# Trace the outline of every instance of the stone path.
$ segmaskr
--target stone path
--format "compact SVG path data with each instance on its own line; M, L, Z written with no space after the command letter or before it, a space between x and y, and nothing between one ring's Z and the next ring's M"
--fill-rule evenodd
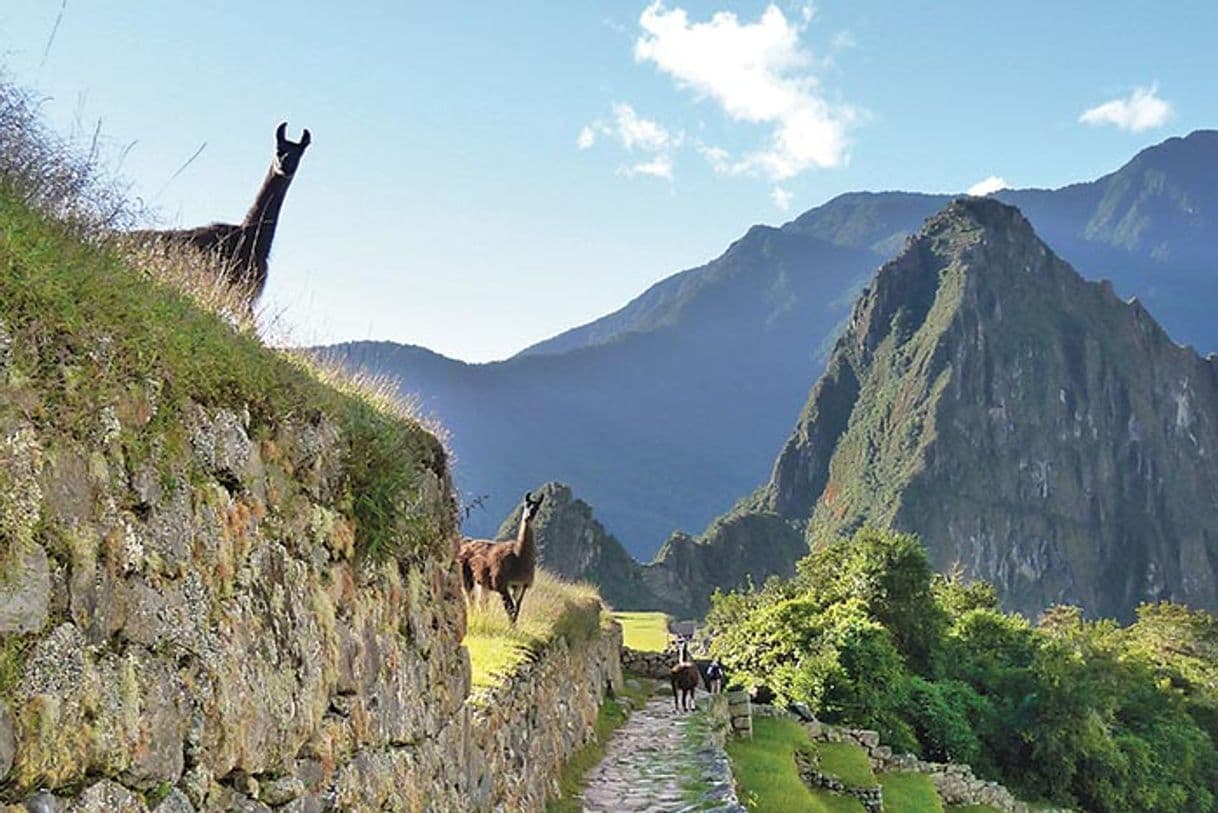
M744 813L745 809L737 802L727 756L710 730L704 711L705 697L695 713L674 713L671 695L655 694L610 737L603 761L589 773L582 798L584 813L691 813L695 811L722 813Z

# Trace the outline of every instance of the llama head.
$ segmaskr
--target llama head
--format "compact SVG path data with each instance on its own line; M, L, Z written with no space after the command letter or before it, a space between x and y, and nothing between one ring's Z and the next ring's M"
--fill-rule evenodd
M526 522L531 522L536 515L544 499L544 494L540 494L535 498L532 497L531 492L526 492L524 496L523 516Z
M281 122L276 131L276 146L275 171L279 174L291 177L295 172L305 149L311 143L311 136L309 130L304 128L300 142L289 141L286 136L286 122Z

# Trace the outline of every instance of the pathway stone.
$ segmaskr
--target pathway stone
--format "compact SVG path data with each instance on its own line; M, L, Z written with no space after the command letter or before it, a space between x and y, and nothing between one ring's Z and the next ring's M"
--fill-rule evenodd
M708 813L745 813L735 794L728 758L711 733L702 706L696 712L674 713L671 695L654 695L609 739L603 761L590 772L582 797L584 813L692 813L699 810Z

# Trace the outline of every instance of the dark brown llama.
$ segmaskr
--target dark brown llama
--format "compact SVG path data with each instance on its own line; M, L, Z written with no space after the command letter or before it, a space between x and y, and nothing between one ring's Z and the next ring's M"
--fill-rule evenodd
M212 256L217 262L226 282L245 291L247 305L250 312L266 286L269 254L283 202L304 151L311 142L310 131L305 129L299 142L291 142L286 138L286 121L276 128L276 153L262 185L254 202L240 225L218 222L192 229L161 231L153 230L130 232L131 236L141 241L154 241L170 244L187 245Z
M678 650L678 661L670 670L670 681L672 688L674 700L674 707L675 711L693 710L694 706L695 691L701 677L698 667L690 655L687 640L681 639ZM678 704L678 691L680 699Z
M499 593L510 621L514 626L518 618L524 593L533 583L536 567L537 551L532 524L545 496L539 494L535 499L527 491L523 499L520 525L515 541L498 543L487 540L465 540L457 554L468 596L476 586L480 605L485 599L485 592L492 591Z

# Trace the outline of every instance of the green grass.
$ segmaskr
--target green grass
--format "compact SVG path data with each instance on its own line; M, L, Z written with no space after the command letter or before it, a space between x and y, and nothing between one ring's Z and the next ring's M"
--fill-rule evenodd
M601 603L597 591L589 585L564 582L539 568L533 587L526 592L517 625L512 628L498 595L488 595L485 607L470 606L467 631L464 642L470 652L473 684L476 689L484 689L497 685L521 664L542 651L552 641L564 636L569 642L585 640L596 632L601 622Z
M917 773L892 773L879 775L879 781L883 789L883 799L886 813L944 813L944 808L929 776Z
M659 612L614 612L613 616L623 627L623 644L638 651L663 652L666 648L670 637L668 630L669 616Z
M969 805L967 806L954 806L946 808L947 813L1002 813L998 809L987 805Z
M343 480L334 484L333 506L355 522L358 552L409 558L447 543L454 518L444 509L432 507L422 475L425 468L443 474L447 458L439 441L386 395L368 392L291 354L267 348L257 336L200 307L195 298L142 269L132 268L118 249L103 249L64 224L52 221L20 202L21 192L0 181L0 319L12 340L4 413L34 422L45 441L79 445L97 437L100 416L111 410L117 419L116 443L129 464L192 465L185 421L190 403L249 410L251 437L287 441L275 432L287 418L306 423L325 415L337 429ZM201 262L194 272L201 286L214 285L214 275Z
M606 699L599 711L593 740L566 762L558 779L559 797L547 800L545 813L581 813L584 808L579 797L584 787L587 774L603 759L609 738L628 718L627 712L618 699ZM636 707L641 706L646 700L648 693L645 687L634 693L623 686L618 697L627 696L633 700Z
M796 748L810 743L805 730L795 722L786 719L759 717L754 719L753 739L735 738L728 741L727 748L736 780L739 797L749 810L775 813L862 813L863 807L856 799L810 790L797 775L793 754Z
M852 787L874 787L877 783L875 775L872 771L866 751L859 746L845 743L818 743L816 747L820 756L820 770L824 773L836 776L846 785Z

